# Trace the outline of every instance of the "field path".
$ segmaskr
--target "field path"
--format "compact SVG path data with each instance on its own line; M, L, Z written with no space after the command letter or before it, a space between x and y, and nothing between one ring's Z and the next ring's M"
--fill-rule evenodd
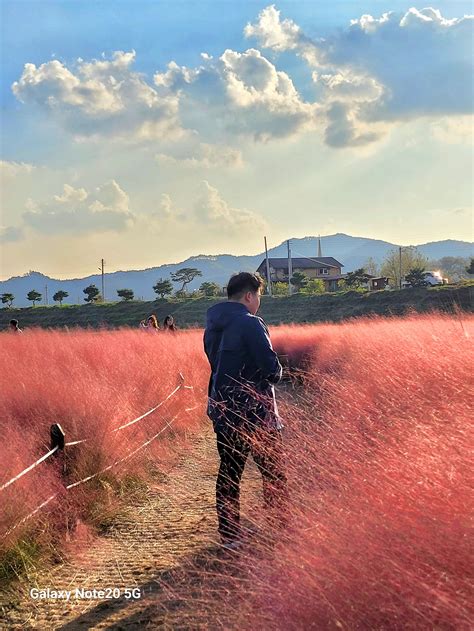
M232 609L225 606L225 595L241 571L232 554L223 552L216 544L215 485L217 458L214 433L208 429L202 434L192 439L181 459L168 475L165 481L150 488L147 498L127 512L106 535L95 540L79 557L76 553L71 561L55 566L25 581L16 597L16 606L7 609L4 629L58 629L71 631L77 629L232 629ZM255 466L249 462L243 484L243 514L253 514L252 508L259 499L260 480ZM75 598L75 588L94 589L119 588L122 596L110 600ZM70 600L33 600L28 593L32 587L74 591ZM124 588L139 588L141 597L137 599L126 599L123 595Z

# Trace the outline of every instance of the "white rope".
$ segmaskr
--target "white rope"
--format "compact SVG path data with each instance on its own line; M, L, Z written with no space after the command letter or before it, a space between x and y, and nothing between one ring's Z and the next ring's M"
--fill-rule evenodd
M166 398L157 405L140 416L116 428L111 431L114 433L134 424L154 412L162 406L182 387L189 389L194 388L191 386L183 386L183 384L179 384ZM0 491L3 490L40 464L57 451L59 447L57 446L51 450L16 476L1 486L0 487ZM77 445L88 441L90 439L83 439L65 443L65 447ZM180 375L183 379L182 375Z
M59 495L59 493L55 493L46 500L39 505L39 506L9 529L1 538L5 538L19 526L28 520Z
M158 409L176 393L183 386L180 384L162 401L156 406L137 418L116 428L111 431L115 432L119 431L141 420Z
M133 451L128 453L127 455L111 464L99 471L89 476L67 486L66 487L68 490L86 482L109 470L115 466L129 459L139 451L150 444L154 440L168 428L172 426L171 425L176 419L178 416L176 414L170 422L166 422L166 426L162 428L159 432L145 442Z
M58 450L58 445L51 450L45 454L34 463L25 469L20 473L10 480L1 486L0 487L0 492L6 488L14 482L21 478L24 475L33 469L52 455Z
M116 461L98 472L65 487L68 490L86 482L109 470L118 464L127 460L137 453L152 442L168 428L169 428L179 415L178 413L158 432L144 443L124 457ZM193 389L193 386L185 386L183 374L179 373L182 382L162 401L156 406L137 418L111 431L116 432L129 426L144 418L158 409L175 394L180 388ZM51 450L19 474L0 487L0 491L6 488L11 484L33 469L57 451L59 447L58 445ZM7 537L12 531L36 514L40 510L60 494L56 493L43 502L35 509L9 529L1 538ZM73 446L87 441L90 439L83 439L66 443L65 446ZM186 412L193 410L198 406L186 409Z

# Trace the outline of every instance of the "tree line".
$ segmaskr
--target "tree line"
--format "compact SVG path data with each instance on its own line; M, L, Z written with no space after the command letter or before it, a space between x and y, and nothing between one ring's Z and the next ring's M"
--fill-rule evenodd
M380 265L370 257L363 267L348 273L338 284L340 290L349 289L359 289L365 285L372 275L389 277L391 286L398 287L403 278L413 286L424 285L424 273L427 268L438 269L454 283L474 275L474 257L469 260L461 257L446 257L430 261L412 246L402 248L401 257L398 249L392 250ZM172 295L178 298L188 297L187 287L194 279L202 276L202 272L195 268L182 268L170 274L171 279L159 278L152 290L162 299ZM295 292L307 295L314 295L325 292L325 286L322 280L308 277L301 272L295 272L290 281ZM209 297L217 297L222 295L222 288L215 282L206 281L201 284L197 294ZM83 289L85 302L90 304L103 300L97 285L92 284ZM277 282L272 285L273 295L286 295L290 292L286 282ZM117 289L117 296L124 301L131 301L135 299L133 289ZM32 302L33 306L42 301L42 294L34 289L27 293L27 299ZM16 297L12 293L1 293L0 298L2 303L11 308ZM61 305L69 295L67 291L60 290L53 294L53 300ZM175 290L172 283L180 284L179 288Z
M173 294L179 298L188 297L187 286L196 278L202 276L202 272L195 268L182 268L170 274L172 280L160 278L153 287L153 289L159 298L164 298ZM91 284L82 290L85 295L84 301L89 304L103 301L99 288L95 284ZM199 294L209 297L222 295L222 289L216 282L205 282L200 285L199 290ZM117 296L124 301L131 301L135 299L134 291L130 288L117 289ZM43 294L34 289L27 293L27 299L32 302L34 306L43 299ZM61 306L63 301L70 295L67 291L60 290L53 294L53 301L58 302ZM12 307L15 297L13 293L4 293L0 295L2 303L7 305L7 307ZM178 283L180 286L176 291L172 283Z

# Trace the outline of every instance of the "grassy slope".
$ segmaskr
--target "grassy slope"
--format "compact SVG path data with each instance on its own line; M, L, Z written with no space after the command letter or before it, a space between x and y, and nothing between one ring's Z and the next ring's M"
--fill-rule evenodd
M461 286L447 286L436 288L424 288L364 293L348 292L341 294L330 293L309 297L299 295L277 298L263 297L260 315L270 324L328 321L338 322L345 319L369 314L390 315L401 315L410 310L421 312L436 310L451 312L457 308L466 311L473 311L472 295L474 283ZM18 318L21 327L61 327L65 326L98 327L138 326L139 321L151 313L155 313L161 322L168 313L173 314L179 327L204 326L207 307L217 303L216 299L202 298L187 300L159 300L152 302L122 302L105 304L57 306L0 310L0 328L4 329L11 318Z

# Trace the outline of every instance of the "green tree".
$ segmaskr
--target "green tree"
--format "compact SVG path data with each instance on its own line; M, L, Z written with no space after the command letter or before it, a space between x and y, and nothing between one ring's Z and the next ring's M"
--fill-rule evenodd
M351 272L347 273L345 279L346 286L350 288L359 288L366 283L367 283L370 278L370 276L364 268L359 268Z
M153 287L154 292L162 299L167 295L173 294L173 287L171 281L167 279L160 278L157 282Z
M409 270L405 277L406 282L412 287L417 287L426 286L427 284L424 274L425 270L423 267L416 267Z
M363 266L363 269L369 274L375 277L381 276L380 275L380 266L377 262L373 257L369 257L366 261Z
M290 280L291 285L295 287L296 291L300 293L301 289L305 287L309 279L308 278L304 273L296 271Z
M469 275L473 275L474 273L474 258L470 258L470 263L468 267L466 267L466 271Z
M7 304L8 307L11 307L15 298L15 296L11 293L5 293L1 294L1 300L3 304Z
M33 302L33 307L35 307L36 302L40 302L42 299L42 294L35 290L30 290L32 291L28 292L27 297L28 300Z
M187 285L193 281L197 277L202 276L202 272L195 268L182 268L171 274L172 281L178 283L183 283L179 291L185 291Z
M325 292L325 285L323 281L319 279L310 279L307 283L302 289L300 293L304 295L315 295L320 294Z
M179 299L185 299L190 297L187 291L183 289L180 289L175 291L174 296Z
M59 302L60 304L61 305L62 305L62 301L69 296L68 292L62 291L64 290L58 290L53 296L53 301Z
M283 282L275 282L272 287L273 295L276 296L285 296L289 295L289 288L287 283Z
M200 285L199 290L201 292L207 297L212 297L221 295L222 289L217 283L213 282L205 282Z
M390 286L398 288L400 285L400 253L399 248L394 248L388 253L381 266L381 275L389 278ZM426 257L418 251L416 247L411 246L407 247L403 247L401 251L401 280L405 277L409 270L418 267L426 268L428 261Z
M117 292L118 296L124 301L132 301L134 298L134 294L133 290L129 289L118 289Z
M90 304L99 301L101 298L99 290L95 284L91 284L83 290L83 293L87 294L85 299L84 297L84 301Z

